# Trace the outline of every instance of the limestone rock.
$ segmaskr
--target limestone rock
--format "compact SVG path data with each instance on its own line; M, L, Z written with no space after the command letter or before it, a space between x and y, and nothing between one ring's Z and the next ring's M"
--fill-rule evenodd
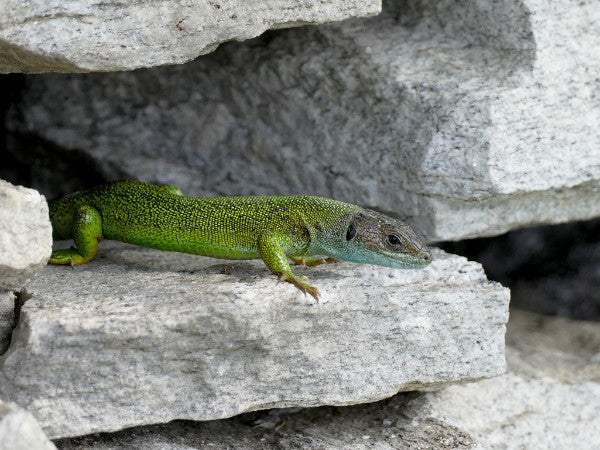
M334 21L353 17L371 15L380 12L381 2L377 0L360 1L354 0L325 0L320 2L279 0L255 1L224 0L195 2L166 1L108 2L99 3L91 0L82 0L74 2L48 1L29 2L25 5L17 0L4 0L0 5L0 73L17 72L72 72L124 70L185 62L212 51L223 42L231 40L242 40L257 36L268 29L281 28Z
M168 424L134 428L117 433L97 435L59 441L61 449L72 450L81 448L99 450L130 448L170 448L175 450L200 447L261 449L268 448L288 449L307 448L406 448L444 450L451 448L474 448L497 449L516 448L539 449L553 448L570 449L595 449L600 439L598 386L600 381L600 323L578 322L512 310L507 333L507 353L510 373L501 377L450 387L431 393L402 393L385 401L348 407L327 407L304 409L273 410L244 415L225 420L198 423L187 421L177 421Z
M20 408L15 403L7 403L0 401L0 450L55 450L56 446L51 442L47 438L36 421L32 414Z
M446 425L454 426L473 437L482 448L559 448L596 449L600 440L600 360L598 351L600 344L600 324L596 322L578 322L516 311L512 311L507 334L507 357L509 364L509 373L500 377L459 386L453 386L435 393L429 393L415 400L411 406L414 421L421 419L435 419Z
M48 213L48 206L44 198L37 191L14 185L0 179L0 290L14 291L19 289L45 265L51 253L52 239L52 231Z
M505 370L504 337L509 291L486 279L479 265L436 250L431 266L414 272L347 263L301 269L322 292L322 302L317 306L293 286L277 282L260 261L237 263L105 242L94 262L73 268L48 266L26 287L32 297L23 305L9 351L0 360L0 395L30 409L51 438L114 430L136 425L164 422L178 418L205 420L232 416L243 412L276 407L343 405L374 401L394 395L398 391L429 388L501 374Z
M439 2L390 2L379 17L280 32L252 42L228 46L186 65L121 74L29 77L24 97L10 115L9 127L16 133L32 133L66 148L91 154L108 178L135 178L178 185L191 195L210 193L312 193L399 213L431 240L449 240L496 234L533 223L554 223L600 216L600 133L597 74L600 70L600 11L595 1L551 4L537 0L509 3L498 0L469 3L446 0Z
M462 386L453 386L438 392L425 395L411 406L419 412L414 420L434 419L457 428L471 436L484 448L496 449L505 448L561 448L596 449L600 438L600 404L597 400L600 395L600 383L571 384L548 379L528 379L512 373L500 377Z
M600 321L583 321L543 315L512 309L506 337L507 345L506 353L510 371L526 379L551 379L567 385L580 386L589 383L600 384ZM600 408L600 397L591 402L593 408Z

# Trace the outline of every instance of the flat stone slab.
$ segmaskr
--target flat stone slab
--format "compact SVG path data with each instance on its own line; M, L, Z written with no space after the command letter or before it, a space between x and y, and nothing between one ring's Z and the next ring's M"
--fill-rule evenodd
M600 323L576 321L522 312L512 309L507 335L508 375L450 387L435 392L398 394L394 398L375 403L345 407L329 407L298 409L278 409L239 416L226 420L205 422L175 421L167 424L133 428L119 432L58 441L59 448L67 450L83 449L106 450L124 447L183 450L202 447L258 449L338 448L425 449L441 450L473 448L490 449L545 449L549 448L597 450L600 439Z
M104 242L95 261L75 268L48 266L26 288L31 297L23 306L8 352L0 358L0 397L17 402L32 412L51 438L80 435L92 432L117 430L136 425L167 422L176 418L208 420L266 408L329 405L346 405L383 399L403 390L430 389L453 383L499 375L505 371L504 338L509 290L487 280L479 264L435 250L433 264L422 270L399 270L347 263L300 269L322 292L322 302L317 305L291 285L277 282L260 261L232 262Z
M225 0L195 2L170 0L157 2L146 0L131 2L99 2L91 0L30 2L25 6L18 0L4 0L0 5L0 73L17 72L73 72L129 70L137 68L185 62L212 51L223 41L248 39L271 29L327 22L380 13L381 0L326 0L317 2L290 0L247 1Z

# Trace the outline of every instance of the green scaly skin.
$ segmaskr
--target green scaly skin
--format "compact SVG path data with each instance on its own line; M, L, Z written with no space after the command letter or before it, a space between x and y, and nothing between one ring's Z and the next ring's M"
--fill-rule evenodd
M431 263L431 254L411 229L402 222L379 213L353 205L319 197L261 196L201 198L184 196L178 188L171 186L159 186L137 181L119 181L69 195L49 204L54 239L74 239L75 248L53 251L49 264L85 264L96 256L99 242L105 238L153 248L235 260L262 259L271 272L319 300L319 290L307 283L306 278L293 275L287 257L297 264L315 265L340 259L349 261L401 268L419 268Z

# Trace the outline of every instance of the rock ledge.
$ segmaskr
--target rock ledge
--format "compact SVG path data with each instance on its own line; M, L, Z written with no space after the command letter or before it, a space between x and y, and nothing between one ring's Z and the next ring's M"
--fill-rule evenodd
M19 403L33 413L51 439L184 418L203 420L232 416L242 412L275 407L331 405L346 405L383 399L399 391L428 388L498 375L505 371L504 335L508 312L509 290L487 280L478 264L436 250L434 263L424 270L406 271L345 263L301 270L320 288L324 298L318 306L290 285L277 282L260 261L237 263L103 242L99 257L88 265L72 268L48 266L27 288L32 298L25 303L8 352L0 358L0 397Z

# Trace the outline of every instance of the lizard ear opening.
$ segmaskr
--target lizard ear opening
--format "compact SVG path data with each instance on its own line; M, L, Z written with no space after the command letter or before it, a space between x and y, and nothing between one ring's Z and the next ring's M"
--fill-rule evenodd
M356 236L356 227L353 225L355 224L350 223L347 230L346 235L346 240L349 241Z

